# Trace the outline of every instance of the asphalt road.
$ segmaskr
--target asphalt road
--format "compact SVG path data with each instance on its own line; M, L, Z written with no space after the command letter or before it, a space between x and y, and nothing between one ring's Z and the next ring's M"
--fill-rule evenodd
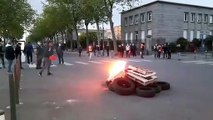
M45 71L42 77L37 76L38 70L29 67L25 64L25 68L22 72L22 78L21 87L23 88L20 93L21 101L25 104L17 106L17 116L18 120L212 120L213 116L213 93L212 95L213 87L213 73L212 75L213 67L213 61L197 60L189 59L178 61L176 58L171 60L153 59L153 56L148 56L143 60L139 58L131 58L128 63L132 65L145 67L156 72L159 80L169 82L171 85L171 90L162 92L153 98L142 98L135 95L127 96L120 96L110 91L103 85L108 76L108 71L112 62L119 59L100 58L94 58L92 62L88 62L87 55L80 58L76 55L70 54L65 56L66 65L59 65L55 62L55 66L51 68L53 75L51 76L47 76ZM6 70L0 70L1 79L0 82L0 109L2 109L6 112L7 120L9 120L9 109L5 109L9 104L9 99L8 80Z

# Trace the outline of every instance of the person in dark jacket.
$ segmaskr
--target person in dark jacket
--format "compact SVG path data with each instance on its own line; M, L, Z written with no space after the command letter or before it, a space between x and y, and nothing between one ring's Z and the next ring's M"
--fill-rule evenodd
M15 52L13 47L10 41L9 41L7 45L6 44L5 53L5 58L7 59L8 63L8 68L7 72L12 72L12 67L13 61L15 58Z
M5 68L4 55L4 47L1 41L0 44L0 57L1 63L3 68ZM0 69L1 69L1 68L0 67Z
M41 69L42 68L41 65L43 57L44 52L43 48L41 44L41 42L38 42L36 49L37 49L36 54L37 59L36 60L36 69Z
M79 52L79 57L81 57L82 49L82 47L80 43L78 50Z
M21 50L21 43L19 43L16 45L15 52L16 59L19 59L20 64L20 68L23 69L21 59L21 53L22 55Z
M30 64L32 64L33 58L33 52L34 52L32 44L31 44L29 41L27 45L25 45L24 50L24 54L26 55L28 64L32 63Z
M63 46L61 41L58 45L56 50L59 62L59 64L64 64L64 60L63 56L65 48L64 49L64 44Z
M49 59L51 55L52 56L54 54L53 47L53 43L50 41L49 41L47 46L46 47L45 49L44 47L44 59L45 65L39 73L39 76L42 76L43 71L46 69L47 69L47 75L52 75L51 71L50 73L51 60Z

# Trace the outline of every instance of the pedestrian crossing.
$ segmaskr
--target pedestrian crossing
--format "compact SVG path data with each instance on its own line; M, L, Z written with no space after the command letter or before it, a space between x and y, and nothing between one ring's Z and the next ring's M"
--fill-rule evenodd
M84 61L83 60L81 61L64 62L64 64L62 65L67 66L82 65L88 65L92 64L93 66L93 64L100 65L111 63L114 61L118 61L115 59L110 59L108 60L98 60ZM127 60L123 60L131 63L135 63L148 62L152 62L151 60L137 59L125 59ZM30 67L28 68L36 68L36 64L35 63L27 65ZM52 67L56 67L60 65L54 63L50 66Z
M181 61L181 63L187 64L191 64L204 65L212 65L213 67L213 61L208 61L200 60L196 60L194 61Z

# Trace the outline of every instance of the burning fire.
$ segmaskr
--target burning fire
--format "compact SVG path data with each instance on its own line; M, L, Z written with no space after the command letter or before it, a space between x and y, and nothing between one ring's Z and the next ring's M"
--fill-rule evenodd
M112 66L110 69L109 73L109 77L108 80L112 80L115 76L122 72L124 72L126 66L126 62L124 61L116 61Z

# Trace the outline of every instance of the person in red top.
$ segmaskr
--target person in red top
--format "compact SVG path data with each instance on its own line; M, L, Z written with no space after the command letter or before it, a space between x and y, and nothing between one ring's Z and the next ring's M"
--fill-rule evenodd
M89 59L90 61L92 59L93 47L91 44L88 46Z
M141 58L145 58L142 56L144 55L144 51L145 47L144 43L141 43L140 50L140 51Z

